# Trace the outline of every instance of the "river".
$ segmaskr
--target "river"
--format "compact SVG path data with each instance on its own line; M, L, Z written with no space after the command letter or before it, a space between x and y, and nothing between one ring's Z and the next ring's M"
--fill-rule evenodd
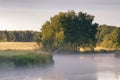
M0 67L0 80L120 80L120 58L114 56L114 54L73 54L59 55L57 54L53 56L54 62L53 64L39 66L29 67L20 67L18 68L6 65L5 67Z

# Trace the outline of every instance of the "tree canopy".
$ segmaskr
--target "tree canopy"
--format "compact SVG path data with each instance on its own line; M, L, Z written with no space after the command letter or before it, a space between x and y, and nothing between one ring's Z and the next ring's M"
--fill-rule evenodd
M98 31L96 35L97 43L97 45L107 48L110 48L115 49L120 47L120 28L119 27L104 25L100 25L100 27L99 25L97 29Z
M68 47L73 49L77 49L77 46L84 47L91 47L91 48L95 46L96 40L95 35L96 37L97 29L98 24L94 23L93 24L94 16L82 12L76 13L72 10L71 11L65 12L61 12L54 16L50 18L50 21L46 21L43 25L41 30L42 40L44 44L45 49L46 48L53 49L53 50L55 49L62 48L62 46L65 50L66 46L68 49Z

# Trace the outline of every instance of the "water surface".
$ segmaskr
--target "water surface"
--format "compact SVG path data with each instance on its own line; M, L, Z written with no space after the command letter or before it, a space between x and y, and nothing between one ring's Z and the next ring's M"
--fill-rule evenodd
M54 63L52 64L44 65L40 66L22 67L17 67L11 66L7 64L0 64L0 80L120 80L120 58L115 57L114 54L73 54L75 55L71 54L61 55L56 54L53 58L54 58ZM3 65L5 66L2 66Z

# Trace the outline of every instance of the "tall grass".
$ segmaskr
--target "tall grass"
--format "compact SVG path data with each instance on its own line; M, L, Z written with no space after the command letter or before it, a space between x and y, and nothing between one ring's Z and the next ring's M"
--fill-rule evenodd
M14 65L17 66L32 65L46 64L47 63L53 62L52 55L48 54L36 53L35 51L31 52L23 51L0 51L0 62L13 62Z

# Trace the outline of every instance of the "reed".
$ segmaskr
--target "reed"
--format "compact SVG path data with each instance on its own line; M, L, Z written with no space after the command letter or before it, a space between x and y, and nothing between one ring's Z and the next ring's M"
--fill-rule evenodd
M31 51L0 51L0 62L13 62L14 65L17 66L32 65L37 65L49 63L53 62L52 55L51 54L47 54L37 53L35 51L29 52Z

